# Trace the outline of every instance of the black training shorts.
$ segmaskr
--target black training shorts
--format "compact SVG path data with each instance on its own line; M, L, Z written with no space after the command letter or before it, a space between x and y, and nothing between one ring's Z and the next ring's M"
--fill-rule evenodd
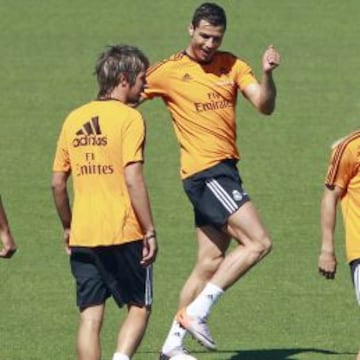
M243 190L242 183L236 164L237 160L224 160L215 166L200 172L183 180L183 185L186 193L193 205L195 214L195 222L196 226L201 227L207 225L212 225L218 228L223 227L226 223L229 216L235 212L245 203L250 200L249 195Z
M124 304L132 304L140 306L151 306L152 300L152 267L145 268L140 265L142 254L143 242L140 240L120 245L99 247L94 248L84 247L71 247L71 251L70 262L72 273L76 281L77 299L77 304L80 309L95 305L103 304L108 297L112 296L120 308Z

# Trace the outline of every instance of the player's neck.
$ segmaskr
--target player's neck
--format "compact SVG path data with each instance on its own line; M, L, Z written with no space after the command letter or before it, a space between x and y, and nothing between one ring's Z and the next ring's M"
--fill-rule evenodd
M119 86L115 88L110 92L99 97L97 98L100 100L106 101L107 100L113 100L118 101L124 103L126 103L127 98L126 97L126 91L124 91L124 89Z
M198 63L202 65L210 64L213 60L214 57L206 61L199 59L198 59L194 53L191 48L188 47L188 48L183 51L183 53L193 61Z
M96 100L103 101L115 101L124 102L122 101L117 98L109 96L100 96L99 98L98 96Z

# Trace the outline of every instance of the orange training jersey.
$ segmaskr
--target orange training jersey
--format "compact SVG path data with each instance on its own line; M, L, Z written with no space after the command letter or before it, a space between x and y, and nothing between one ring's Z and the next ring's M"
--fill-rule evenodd
M142 238L142 233L133 211L124 178L124 167L131 162L143 161L143 150L145 134L144 124L141 114L136 110L127 106L117 100L93 101L73 111L65 120L59 138L52 171L71 172L73 181L74 198L70 240L70 246L84 246L89 247L114 245L132 241Z
M201 64L193 60L182 51L148 69L147 78L148 87L145 91L144 98L162 97L171 114L177 138L180 144L181 158L181 177L185 178L210 167L225 159L240 159L236 144L235 108L238 89L243 90L248 85L257 81L248 65L231 54L226 52L217 52L211 62L207 64Z
M348 262L360 258L360 130L351 134L344 139L334 148L325 182L328 186L337 185L346 191L341 201L346 237L346 252Z

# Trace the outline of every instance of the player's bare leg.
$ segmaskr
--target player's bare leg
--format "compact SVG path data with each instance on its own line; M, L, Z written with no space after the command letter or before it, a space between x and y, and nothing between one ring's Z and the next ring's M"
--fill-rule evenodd
M211 226L206 226L202 228L196 228L196 232L198 244L198 249L197 260L192 272L186 281L181 291L179 301L179 310L185 307L202 291L205 285L214 274L223 260L227 249L230 243L230 237L227 235ZM160 359L165 359L180 353L187 353L183 346L183 340L187 331L179 323L175 317L167 337L163 345Z
M197 260L192 272L186 281L180 293L179 306L179 310L185 307L198 295L205 285L214 275L224 259L226 250L228 249L230 242L230 237L226 234L218 230L211 226L205 226L201 228L196 228L196 232L198 247Z
M87 308L81 311L77 337L77 354L78 360L100 360L101 356L100 333L103 321L104 309L104 305L95 305Z
M137 349L145 333L150 315L151 310L147 307L140 307L133 305L128 305L128 312L127 316L121 326L118 334L117 341L116 353L121 354L126 354L130 359Z
M238 246L228 254L227 254L210 280L202 291L191 304L186 307L186 309L179 313L178 318L179 322L204 346L210 350L217 349L207 326L206 321L212 307L225 290L231 286L267 254L271 251L271 241L265 229L255 208L251 202L247 202L233 214L229 218L226 230L231 236L237 240Z
M225 290L235 283L241 277L257 263L270 252L272 246L270 237L262 223L257 211L251 202L247 202L239 209L235 213L229 217L226 230L240 245L227 255L217 271L211 280L212 283Z

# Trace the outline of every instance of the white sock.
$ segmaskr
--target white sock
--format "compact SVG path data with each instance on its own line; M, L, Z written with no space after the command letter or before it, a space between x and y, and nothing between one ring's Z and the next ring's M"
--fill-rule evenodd
M209 316L211 307L216 303L219 298L224 292L221 288L209 282L201 292L195 299L194 301L187 306L186 310L189 315L198 317L202 318L206 318Z
M112 360L130 360L129 356L125 354L117 352L113 354L113 356Z
M163 343L162 352L166 354L167 354L172 350L177 347L182 347L183 345L183 340L185 336L187 331L174 319L171 327L167 337L164 344Z

